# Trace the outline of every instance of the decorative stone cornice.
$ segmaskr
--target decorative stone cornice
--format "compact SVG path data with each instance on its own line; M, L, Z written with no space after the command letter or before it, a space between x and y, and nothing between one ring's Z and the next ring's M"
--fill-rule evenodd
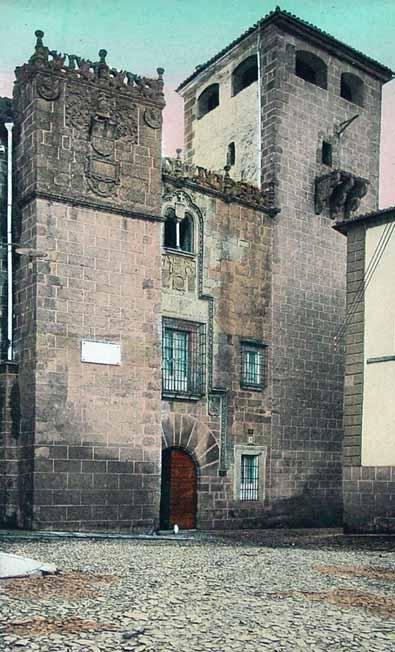
M119 215L127 218L151 221L162 222L166 219L160 215L156 215L139 211L129 210L125 208L121 208L107 203L88 200L81 197L76 197L46 192L34 191L20 199L17 206L22 209L34 200L39 199L45 200L49 202L60 203L76 207L89 208L93 210Z
M65 79L80 80L104 89L116 89L134 99L142 99L162 107L165 105L163 89L163 68L157 68L158 78L154 79L145 77L126 71L110 68L106 61L107 51L102 48L99 52L99 61L93 62L74 54L61 53L44 46L43 41L44 32L38 29L35 33L37 39L34 53L26 64L16 68L15 73L17 83L27 81L40 74L40 89L39 94L45 99L52 100L57 99L60 92L60 82Z
M262 210L273 213L278 212L275 205L274 183L267 184L261 189L241 181L236 181L231 178L229 173L230 167L225 165L224 173L210 171L203 167L197 165L184 163L179 156L176 158L165 157L162 162L162 173L165 177L169 177L178 185L195 186L204 191L209 191L220 195L226 201L237 201Z
M331 173L315 178L315 213L320 214L327 208L329 212L329 216L333 219L343 217L346 219L350 218L351 213L359 208L360 200L367 194L369 183L367 179L353 175L352 173L341 170L333 170Z

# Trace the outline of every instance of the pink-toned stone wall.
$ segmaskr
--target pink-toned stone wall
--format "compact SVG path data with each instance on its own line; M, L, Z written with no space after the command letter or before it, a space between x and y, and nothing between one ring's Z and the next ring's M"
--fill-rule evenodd
M18 76L15 94L17 113L17 141L15 159L18 199L21 210L17 237L33 250L33 255L18 257L16 272L16 332L15 351L21 399L20 432L29 444L31 453L30 490L33 494L33 527L62 529L149 528L157 522L160 493L160 191L161 95L147 97L107 79L84 79L74 71L37 67L31 61ZM81 362L82 340L119 344L122 363L115 365Z
M175 184L166 184L164 206L174 192L194 217L194 254L188 257L188 269L195 265L195 274L190 273L188 283L173 282L173 275L182 275L184 256L164 250L162 256L166 263L166 272L163 276L162 313L163 317L201 323L205 326L207 355L206 375L207 381L206 393L198 400L169 400L166 396L162 402L163 448L179 446L187 451L197 463L198 475L197 526L202 529L223 528L258 527L264 524L271 509L262 495L258 501L240 501L235 486L235 446L252 444L266 450L271 446L271 268L272 218L267 212L245 205L239 201L226 201L220 195L202 189L192 188L178 180ZM256 391L243 387L241 381L241 342L246 338L266 343L264 388ZM267 467L263 467L264 485L268 486L270 478ZM167 259L170 255L174 259L169 279ZM216 388L225 390L225 405L221 405L220 394Z

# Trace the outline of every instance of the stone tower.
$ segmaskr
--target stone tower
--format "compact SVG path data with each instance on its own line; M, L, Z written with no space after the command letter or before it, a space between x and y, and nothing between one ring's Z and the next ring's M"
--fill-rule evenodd
M196 71L178 88L185 101L186 156L189 164L222 168L226 159L233 175L263 185L273 183L276 190L276 206L280 210L273 223L272 320L273 408L270 445L268 450L269 502L272 508L272 523L283 521L308 524L339 523L341 518L342 392L343 357L342 344L335 340L344 316L346 254L344 241L332 228L334 217L346 218L360 206L364 212L378 208L379 145L382 84L392 78L391 71L311 25L278 8Z
M15 332L14 359L18 370L16 387L20 396L19 413L13 415L13 433L8 439L6 468L8 497L7 520L21 526L79 528L82 522L89 522L88 527L109 527L152 526L159 509L160 449L160 371L159 311L160 295L160 169L162 110L164 105L162 68L155 80L108 67L105 50L100 50L98 61L92 62L73 55L61 55L43 45L43 32L36 31L37 43L29 62L16 70L14 101L16 140L14 164L19 214L15 216L15 241L23 244L25 255L16 257L15 290ZM12 477L11 463L18 472Z

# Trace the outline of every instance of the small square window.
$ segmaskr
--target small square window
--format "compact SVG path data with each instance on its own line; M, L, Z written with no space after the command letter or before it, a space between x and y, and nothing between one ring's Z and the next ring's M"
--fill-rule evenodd
M255 343L241 342L241 386L259 390L264 388L265 384L266 360L265 349L266 351L266 345L259 343Z
M205 333L203 324L195 324L188 322L166 319L163 323L162 350L162 394L167 397L177 396L192 397L202 396L205 392Z

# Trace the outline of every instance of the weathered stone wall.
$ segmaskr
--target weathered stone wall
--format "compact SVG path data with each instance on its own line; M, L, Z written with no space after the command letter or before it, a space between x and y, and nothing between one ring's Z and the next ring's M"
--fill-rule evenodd
M0 526L5 527L29 527L31 523L32 497L32 449L28 437L21 435L20 428L20 399L17 370L16 364L8 363L2 363L0 370L0 404L1 408L0 419Z
M256 33L234 50L229 53L206 72L203 72L197 83L187 90L184 97L185 107L185 158L187 163L193 163L214 170L222 170L227 162L227 149L230 142L235 142L236 160L232 169L232 176L237 180L243 180L259 186L259 97L258 82L253 83L234 96L232 90L232 73L240 63L257 52ZM219 83L219 106L202 117L198 117L197 101L204 89L215 83Z
M271 255L272 217L261 210L249 208L236 201L228 202L211 193L167 181L165 188L164 211L174 195L179 202L184 200L187 211L195 217L195 255L176 254L165 251L162 255L164 267L163 272L162 315L166 317L204 323L206 330L207 352L207 393L200 401L162 400L164 447L176 444L185 447L195 460L199 470L198 499L198 528L221 528L256 527L264 523L267 510L266 500L241 502L234 493L235 447L241 444L269 448L271 428L271 380L270 376L271 340ZM245 337L268 343L267 378L263 391L250 391L241 387L241 366L240 343ZM265 486L269 484L269 472L265 469ZM193 423L193 439L189 440ZM168 258L174 261L169 267Z
M314 213L314 179L332 170L321 162L322 140L333 143L334 166L370 180L369 193L362 199L361 210L376 209L378 193L378 165L380 122L380 82L359 69L355 69L324 50L271 26L262 35L262 180L277 183L277 203L282 212L275 218L273 253L273 441L270 497L279 521L308 524L340 523L342 508L341 482L343 353L341 346L335 347L335 336L344 316L346 251L344 240L332 228L332 222L325 210L320 216ZM306 50L319 56L328 67L328 88L324 89L294 75L296 49ZM340 73L352 70L363 79L365 86L365 103L363 108L340 97ZM339 125L358 113L359 117L338 138L335 133Z
M0 98L0 146L2 150L0 153L0 233L1 243L4 244L7 236L7 138L7 132L3 124L1 124L1 110L2 98ZM0 332L0 342L1 359L5 359L7 352L6 330L7 324L6 312L7 308L7 250L3 245L0 249L0 321L1 325Z
M32 449L29 434L21 435L20 424L20 396L18 380L18 368L12 361L8 361L8 295L7 250L6 244L7 236L8 144L8 132L3 124L13 121L12 112L12 101L8 98L0 98L0 144L3 150L0 154L0 233L2 246L0 250L0 315L1 319L0 340L0 413L0 525L7 527L27 527L31 522L32 489L31 478ZM14 206L13 215L15 220L16 211Z
M20 240L34 249L31 256L22 256L16 274L16 360L19 370L21 436L30 443L32 453L31 486L34 495L33 528L71 529L152 527L158 517L160 490L160 210L161 81L153 83L156 93L148 98L140 88L130 88L113 77L102 60L85 78L83 68L58 70L48 59L48 53L38 43L35 56L44 57L44 65L35 66L35 59L18 71L15 97L18 125L16 164L19 203L21 207ZM115 365L81 362L82 340L119 344L122 363Z

